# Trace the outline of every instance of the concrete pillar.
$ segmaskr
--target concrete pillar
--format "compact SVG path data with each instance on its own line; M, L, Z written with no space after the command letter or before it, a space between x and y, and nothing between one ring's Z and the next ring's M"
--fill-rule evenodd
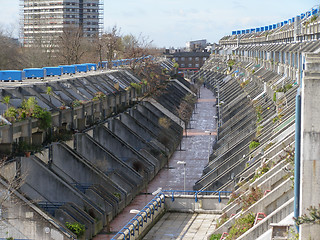
M318 208L320 203L320 77L319 73L320 69L320 54L306 54L305 70L303 75L302 86L301 123L301 167L300 172L301 176L300 187L300 215L305 214L309 215L309 211L306 210L312 206ZM303 240L306 239L314 240L319 239L320 228L320 224L302 224L300 227L300 234L299 239Z

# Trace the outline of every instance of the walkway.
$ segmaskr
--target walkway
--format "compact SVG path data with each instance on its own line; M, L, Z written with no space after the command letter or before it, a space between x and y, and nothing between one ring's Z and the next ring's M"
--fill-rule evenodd
M174 213L168 212L156 224L143 239L146 240L171 240L175 239L192 240L207 240L208 236L213 233L212 232L215 228L215 220L221 215L207 214L198 214L178 213Z
M131 209L140 210L154 197L150 194L160 188L167 190L183 190L184 186L184 166L176 163L179 161L186 161L186 190L192 190L195 183L202 175L203 170L209 159L209 152L215 138L216 128L214 116L216 115L215 98L210 90L201 87L200 97L191 122L191 128L184 134L188 136L182 139L182 151L176 151L170 160L167 167L161 170L158 174L149 184L145 194L138 195L110 224L110 229L111 233L107 234L107 229L105 229L93 239L95 240L110 239L130 220L136 215L134 214L129 214Z

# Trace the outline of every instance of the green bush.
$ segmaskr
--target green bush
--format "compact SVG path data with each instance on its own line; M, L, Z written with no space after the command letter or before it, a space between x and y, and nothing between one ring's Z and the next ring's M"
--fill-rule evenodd
M251 141L249 145L249 149L252 150L258 147L260 144L258 141L252 140L254 141Z
M66 222L66 227L78 237L78 238L84 235L85 231L85 227L84 225L77 222L73 223Z
M229 235L225 238L228 240L232 240L236 239L252 227L254 223L255 219L255 215L251 213L241 217L235 221L235 223L231 228L229 232Z
M210 238L210 240L220 240L220 239L222 235L223 234L212 234Z

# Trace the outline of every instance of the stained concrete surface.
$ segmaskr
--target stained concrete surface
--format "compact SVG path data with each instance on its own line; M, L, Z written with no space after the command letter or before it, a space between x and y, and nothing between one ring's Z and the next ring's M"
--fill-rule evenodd
M143 239L146 240L171 240L175 239L192 240L194 239L199 240L207 240L207 238L215 227L215 221L220 215L208 214L197 214L179 213L175 213L167 212L159 221L149 232Z
M134 214L130 214L130 209L141 210L154 196L150 194L160 188L167 190L183 190L184 186L184 166L176 163L179 161L186 161L186 190L192 190L195 183L202 175L203 170L208 161L216 133L216 121L214 117L216 114L216 100L211 91L205 88L201 88L200 92L200 96L191 121L191 129L187 129L187 132L184 133L184 137L181 143L181 147L182 151L177 150L169 161L166 167L162 169L150 183L143 193L135 197L135 198L110 224L110 233L108 233L109 229L105 228L100 234L93 238L95 240L110 239L125 225L136 215ZM178 228L180 223L177 222L177 226L173 228ZM168 238L172 240L176 238Z

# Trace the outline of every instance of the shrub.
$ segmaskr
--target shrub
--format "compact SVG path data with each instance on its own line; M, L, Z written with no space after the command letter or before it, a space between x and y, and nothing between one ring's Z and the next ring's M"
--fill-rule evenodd
M256 187L257 188L252 187L249 194L240 196L237 200L238 203L243 205L242 208L244 210L246 210L252 205L260 199L262 198L263 194L260 188Z
M210 238L210 240L220 240L220 239L222 235L223 234L212 234Z
M136 92L138 93L136 94L141 94L142 87L141 84L133 83L129 84L134 88L135 88Z
M78 238L84 235L85 231L85 227L84 225L77 222L73 223L66 222L66 227L78 237Z
M231 240L236 239L252 227L254 223L255 219L255 215L251 213L248 214L236 220L234 225L231 228L229 232L229 234L226 238L226 239Z
M9 107L4 114L4 116L9 122L13 122L16 121L17 116L18 112L16 108L12 107Z
M264 174L270 170L269 166L267 164L263 164L263 166L261 167L256 171L254 177L249 181L253 182L258 178L259 178Z
M240 83L240 87L243 88L251 81L248 80L246 80Z
M228 217L225 213L221 215L219 219L217 219L216 224L216 229L220 227L222 225L227 221L228 221L229 218Z
M252 141L251 141L249 145L249 149L252 150L256 148L260 145L259 141L255 140L254 140Z
M310 224L320 224L320 203L318 208L311 206L307 209L309 212L310 217L306 214L303 214L303 215L297 218L294 218L295 223L298 225L305 224L305 223Z

